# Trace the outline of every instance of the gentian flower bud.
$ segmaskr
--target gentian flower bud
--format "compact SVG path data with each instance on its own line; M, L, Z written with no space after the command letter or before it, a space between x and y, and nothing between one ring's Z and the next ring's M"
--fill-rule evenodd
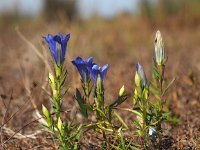
M87 83L89 79L90 73L92 66L93 62L93 58L91 57L86 60L84 60L80 57L77 57L75 61L74 59L72 62L72 64L76 66L81 76L83 82L86 83Z
M119 96L123 96L125 92L125 90L124 85L123 85L120 90L119 92Z
M61 66L63 64L64 60L67 47L67 43L70 37L70 34L66 34L64 37L61 33L58 33L58 34L54 36L50 34L47 34L49 35L43 37L47 43L48 43L51 54L56 64L56 65Z
M42 106L42 110L43 114L47 119L49 116L49 112L45 106L43 104Z
M136 66L135 82L135 83L137 87L141 87L143 91L144 88L148 86L148 84L147 79L142 66L138 63Z
M42 106L42 112L45 117L45 119L50 129L53 130L53 124L51 116L47 108L43 105ZM46 125L45 123L44 125Z
M55 100L58 100L59 99L59 95L57 90L55 90L57 89L53 90L53 96Z
M155 60L157 65L162 66L160 65L165 65L165 63L167 60L166 51L165 53L164 45L160 31L159 30L156 32L155 43Z
M62 123L60 116L58 119L57 127L61 135L63 136L64 134L62 127L63 126Z
M141 85L141 79L137 71L136 70L135 77L135 85L138 87L142 86Z
M135 106L137 102L139 97L137 89L134 90L133 105L134 104Z
M107 71L109 67L108 68L108 64L107 64L102 67L97 66L99 65L94 64L91 69L91 75L94 82L97 83L97 78L99 75L99 78L103 81L106 75Z
M52 89L53 90L57 89L56 88L56 84L54 76L50 73L49 74L49 82Z

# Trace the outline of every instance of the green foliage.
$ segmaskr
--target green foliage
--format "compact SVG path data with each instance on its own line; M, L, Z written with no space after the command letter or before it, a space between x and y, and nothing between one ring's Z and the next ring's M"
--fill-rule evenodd
M50 98L52 106L52 113L44 106L43 105L42 110L46 124L43 124L46 129L55 137L55 139L59 141L60 148L64 150L74 150L78 149L79 145L78 146L78 141L82 132L81 130L82 128L82 124L77 125L72 121L63 122L62 120L61 109L62 102L64 97L68 90L64 90L64 86L67 76L67 70L63 70L63 65L59 66L58 67L56 63L55 65L55 76L51 73L49 73L49 84L51 88L52 94L49 93L48 96L50 96ZM76 96L80 103L81 105L82 103L79 91L78 90Z
M82 82L82 87L84 95L85 96L82 96L80 91L77 88L76 91L75 98L79 105L79 109L82 115L89 121L89 117L94 116L95 116L96 120L97 121L91 122L87 122L89 123L85 125L88 127L93 127L93 129L97 131L102 132L106 131L113 132L115 131L115 126L112 122L112 120L114 116L120 121L125 128L128 128L126 124L123 120L113 109L115 109L115 108L126 100L128 96L125 91L124 88L120 89L120 92L118 97L114 102L109 105L105 105L104 98L104 89L103 80L99 79L101 78L99 76L97 79L97 84L94 86L87 83L87 88L84 87L86 87L84 82ZM90 105L89 101L91 97L91 91L93 91L93 103L91 104Z
M82 82L82 88L83 92L81 92L85 95L81 95L81 93L77 88L76 91L75 98L79 106L80 113L85 117L86 121L85 126L86 127L102 134L104 138L105 142L102 146L103 149L109 148L107 147L109 144L112 148L113 145L107 141L107 132L113 136L114 136L114 139L119 139L124 138L117 135L116 134L118 129L127 130L128 128L127 124L124 121L120 115L114 110L128 98L128 93L127 95L123 85L119 92L119 94L117 98L110 104L105 104L104 89L104 82L98 75L96 85L91 85L90 80L86 83ZM121 150L121 147L131 147L122 142L120 148L116 148ZM114 118L118 120L118 122L122 124L117 126L113 120ZM96 117L95 118L94 120L89 119L92 117ZM106 143L109 143L108 145ZM92 104L91 102L92 99Z

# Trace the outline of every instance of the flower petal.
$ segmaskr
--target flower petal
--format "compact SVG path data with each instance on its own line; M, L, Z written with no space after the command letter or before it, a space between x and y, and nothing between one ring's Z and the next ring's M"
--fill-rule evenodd
M82 81L86 82L90 79L89 78L91 72L91 69L93 58L92 59L90 58L87 60L86 61L81 58L81 57L78 56L75 61L74 59L72 62L77 68L81 76L82 80ZM89 62L86 62L88 61L89 59Z
M100 75L102 81L105 77L107 72L107 71L109 67L107 63L105 66L104 64L104 66L100 68Z
M92 66L91 74L92 78L96 84L98 74L99 72L99 66L95 64Z
M47 34L49 35L43 37L48 44L51 54L56 62L57 62L57 55L56 42L54 39L54 35L53 37L51 34Z
M61 57L61 61L64 61L65 54L67 49L67 43L70 38L70 34L65 35L67 36L61 38L61 46L62 52L61 56L63 57Z

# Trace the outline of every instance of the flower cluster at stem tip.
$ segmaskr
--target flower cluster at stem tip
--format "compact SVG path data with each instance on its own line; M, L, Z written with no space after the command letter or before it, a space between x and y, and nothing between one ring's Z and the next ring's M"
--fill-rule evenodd
M109 67L108 64L107 64L102 67L98 66L98 65L93 63L93 58L91 57L86 60L84 60L80 57L78 56L75 61L74 59L72 62L77 68L79 72L84 83L88 82L90 74L92 78L95 84L96 84L98 76L99 76L102 81L103 81L106 75L107 71Z
M97 81L98 75L102 81L103 81L106 75L107 71L109 67L108 64L105 65L101 67L97 66L99 65L94 64L91 69L91 73L93 81L96 83Z
M76 66L81 76L83 82L86 83L88 82L91 70L93 63L93 58L91 57L86 60L84 60L80 57L78 56L75 61L74 59L72 62L72 64Z
M65 55L67 48L67 43L70 38L70 34L66 34L66 36L64 36L60 33L58 33L58 34L54 36L50 34L47 34L49 35L43 37L47 43L48 43L51 54L56 64L57 65L59 66L63 64L65 56Z

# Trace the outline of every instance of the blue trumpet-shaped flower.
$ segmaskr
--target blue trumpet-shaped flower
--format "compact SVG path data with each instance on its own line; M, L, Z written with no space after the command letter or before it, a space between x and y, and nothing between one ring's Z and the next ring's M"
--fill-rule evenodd
M138 79L141 85L142 89L144 89L148 84L146 76L143 69L142 64L141 66L138 62L136 65L136 76L139 76L135 78L137 79L134 80L137 80Z
M48 43L50 51L52 56L55 61L55 62L59 67L64 61L65 55L67 48L67 43L70 37L70 34L66 34L66 36L64 36L60 33L58 33L58 34L54 36L50 34L48 34L48 35L44 37L45 41Z
M100 79L103 80L104 80L105 77L108 69L109 68L108 64L107 64L102 67L100 67L96 64L94 64L91 69L91 74L92 78L96 84L98 76L100 76Z
M90 71L92 67L93 62L93 58L91 57L86 60L84 60L80 57L78 56L75 61L74 59L72 62L72 64L76 66L81 76L82 80L84 83L88 82L90 74Z

